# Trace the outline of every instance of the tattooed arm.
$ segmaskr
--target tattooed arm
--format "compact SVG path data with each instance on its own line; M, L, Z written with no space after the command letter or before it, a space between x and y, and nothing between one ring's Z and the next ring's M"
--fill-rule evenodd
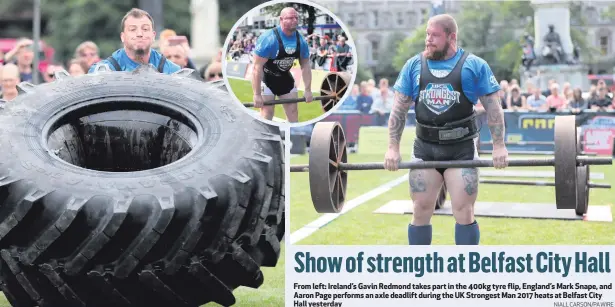
M501 105L501 101L499 97L498 92L494 92L494 93L479 97L487 115L488 126L490 130L494 147L502 147L505 145L504 140L505 130L504 119L504 115L503 110Z
M394 103L389 119L388 128L389 126L389 149L399 150L399 146L401 138L403 132L410 107L414 104L410 96L407 96L397 91L396 90L394 98Z

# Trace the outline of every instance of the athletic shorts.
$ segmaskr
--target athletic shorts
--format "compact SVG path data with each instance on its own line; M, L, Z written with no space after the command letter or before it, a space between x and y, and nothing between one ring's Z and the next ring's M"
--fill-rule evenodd
M445 161L468 160L475 160L479 158L475 139L470 139L459 143L449 144L439 144L426 142L418 138L416 138L414 142L414 146L412 158L412 161ZM442 175L444 175L445 168L438 168L437 171Z
M269 87L267 87L267 85L263 83L263 91L262 95L267 95L278 96L282 96L280 95L275 95ZM297 89L298 88L294 87L290 90L291 91L285 94L292 93L297 93ZM282 95L284 95L283 93Z
M287 94L292 93L297 91L295 84L295 80L289 71L286 75L276 76L269 74L265 73L263 82L265 86L264 85L263 95L270 95L281 96Z

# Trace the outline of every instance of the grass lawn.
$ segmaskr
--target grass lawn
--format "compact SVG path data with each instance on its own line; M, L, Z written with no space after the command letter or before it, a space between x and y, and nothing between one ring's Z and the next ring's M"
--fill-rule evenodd
M297 244L338 245L407 245L407 226L411 219L411 215L386 215L372 213L391 200L410 200L408 183L406 182L393 188L389 191L355 208L331 222ZM572 221L477 217L481 231L481 245L615 245L615 223ZM481 184L479 188L478 202L505 202L550 203L555 204L555 187L543 187L491 185ZM308 173L291 172L291 196L290 201L291 233L297 230L318 218L320 214L316 213L311 202ZM382 162L387 148L388 133L386 127L367 127L360 130L360 145L358 153L348 155L349 163L370 162ZM350 171L348 175L347 202L359 196L407 173L407 169L394 172L371 170L373 171ZM455 222L452 216L433 216L433 245L454 245L454 228ZM613 213L615 194L612 190L594 189L590 191L590 206L599 205L610 206ZM591 180L600 183L608 183L615 186L615 165L590 166L590 172L604 172L605 180ZM402 142L402 160L409 160L415 128L406 127ZM308 155L291 157L291 164L308 164ZM510 170L548 170L553 171L553 167L515 167ZM533 180L530 178L505 178L512 179ZM538 180L551 181L554 179L542 178ZM511 156L511 158L524 158L524 156Z
M252 102L253 100L253 93L250 81L238 79L228 78L232 91L239 100L243 103ZM323 111L321 107L320 101L314 101L308 104L304 102L298 103L299 117L299 122L309 121L322 115ZM281 119L287 119L282 105L275 105L275 112L274 116ZM299 97L303 97L303 91L299 90L298 93ZM312 92L314 97L321 95L317 92ZM258 112L260 109L250 108Z

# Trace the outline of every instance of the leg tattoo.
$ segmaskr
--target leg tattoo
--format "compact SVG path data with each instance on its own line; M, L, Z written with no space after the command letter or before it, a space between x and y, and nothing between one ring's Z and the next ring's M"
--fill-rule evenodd
M465 190L468 195L472 195L476 193L478 189L478 170L475 168L465 168L467 169L462 169L462 177L465 183Z
M409 177L410 184L411 190L412 193L419 192L425 192L426 190L426 183L423 172L421 171L411 171Z

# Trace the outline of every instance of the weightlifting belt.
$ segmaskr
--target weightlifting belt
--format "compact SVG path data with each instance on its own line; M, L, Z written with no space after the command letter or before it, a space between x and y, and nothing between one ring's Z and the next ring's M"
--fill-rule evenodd
M461 120L447 123L442 126L431 126L416 122L416 136L422 140L430 143L447 144L452 144L461 142L467 140L472 139L478 135L479 130L475 120L476 114L474 114Z

